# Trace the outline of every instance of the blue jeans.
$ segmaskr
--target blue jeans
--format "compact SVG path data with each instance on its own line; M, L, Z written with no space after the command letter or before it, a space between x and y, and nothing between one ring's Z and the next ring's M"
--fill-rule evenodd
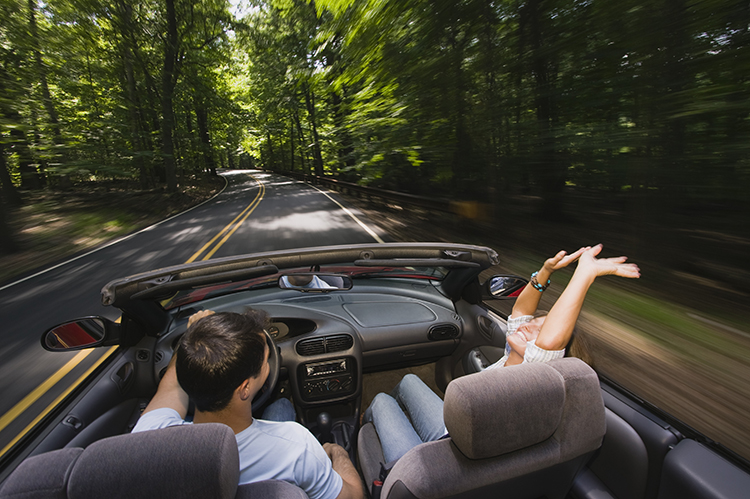
M412 374L407 374L399 383L390 394L379 393L364 414L363 421L373 423L378 434L386 462L396 461L409 450L419 444L440 439L447 433L443 419L443 401L420 379Z
M260 419L271 421L283 422L284 421L296 421L296 414L293 405L289 399L284 398L280 398L266 407Z

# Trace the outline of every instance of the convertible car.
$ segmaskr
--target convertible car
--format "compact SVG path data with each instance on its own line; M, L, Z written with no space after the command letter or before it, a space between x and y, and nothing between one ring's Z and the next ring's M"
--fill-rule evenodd
M740 459L602 377L575 357L487 371L483 368L501 356L505 343L505 313L527 281L520 277L493 273L499 257L491 248L443 243L393 243L323 247L239 256L175 266L112 281L102 288L102 303L122 310L118 323L101 317L86 317L50 328L42 337L43 347L54 352L96 347L116 349L80 389L63 402L47 424L19 446L3 465L1 497L304 497L303 491L283 482L267 481L237 487L237 449L228 426L211 424L191 425L134 434L129 433L153 394L191 315L201 310L241 312L249 307L266 311L273 322L267 333L272 371L264 388L252 405L259 409L280 396L292 399L300 422L322 441L334 441L345 447L360 471L368 494L385 498L469 497L666 499L750 497L750 473ZM395 463L385 463L378 435L371 423L362 423L360 416L376 392L390 390L406 369L419 375L445 398L444 418L450 437L416 446Z

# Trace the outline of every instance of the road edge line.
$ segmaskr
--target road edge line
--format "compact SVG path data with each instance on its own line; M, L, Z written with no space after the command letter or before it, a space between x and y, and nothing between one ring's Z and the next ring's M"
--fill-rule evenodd
M0 291L2 291L16 285L56 269L114 245L127 240L141 233L152 229L177 217L185 214L211 201L224 192L228 184L227 180L222 174L222 177L225 181L225 185L217 194L195 206L191 207L186 210L138 231L109 242L99 247L93 249L85 253L23 278L0 287Z

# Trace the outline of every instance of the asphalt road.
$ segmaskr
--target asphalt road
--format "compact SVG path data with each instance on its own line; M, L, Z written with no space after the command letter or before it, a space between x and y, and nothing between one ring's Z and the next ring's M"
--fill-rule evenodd
M0 455L42 415L103 357L104 349L80 353L48 353L41 348L39 338L49 327L74 318L96 314L117 320L119 310L101 305L100 292L103 285L113 279L189 261L265 251L324 245L366 243L383 240L386 236L354 209L343 206L334 193L321 191L304 183L274 174L258 171L232 171L223 173L229 185L209 202L110 245L0 289Z

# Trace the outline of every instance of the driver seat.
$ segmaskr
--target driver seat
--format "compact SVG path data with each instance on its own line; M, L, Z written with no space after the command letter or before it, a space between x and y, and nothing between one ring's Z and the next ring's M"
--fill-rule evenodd
M93 443L86 448L65 448L28 458L6 479L0 492L1 499L16 499L57 498L61 499L118 498L207 498L246 499L253 498L306 499L307 495L299 488L286 482L275 480L239 485L239 456L235 436L228 426L216 423L185 425L106 438Z
M381 499L432 498L536 498L561 499L565 498L577 473L601 444L606 430L604 406L597 374L586 364L577 358L565 358L543 363L535 363L489 370L455 379L447 387L443 409L445 424L450 436L437 441L424 443L411 449L396 462L382 483ZM360 464L368 486L379 478L381 463L385 462L377 433L372 423L367 423L360 431L358 442Z

